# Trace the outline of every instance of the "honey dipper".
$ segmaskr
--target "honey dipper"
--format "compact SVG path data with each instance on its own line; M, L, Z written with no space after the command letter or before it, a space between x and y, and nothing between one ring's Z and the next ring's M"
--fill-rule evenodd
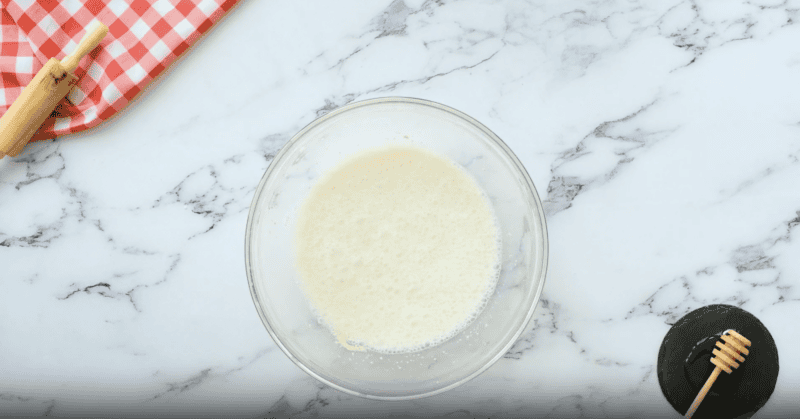
M725 370L728 374L732 373L732 368L738 368L739 363L744 362L745 358L741 355L749 355L749 350L744 347L752 345L750 341L740 334L730 329L724 332L721 338L725 343L717 341L716 345L719 349L715 348L712 352L715 356L710 360L716 367L694 400L690 408L685 415L687 419L691 418L703 400L720 373Z
M51 113L77 82L77 78L73 73L81 59L88 53L95 48L108 32L108 27L95 20L89 26L85 34L73 52L62 60L51 58L42 68L25 88L9 109L0 119L0 160L6 155L13 157L19 153Z

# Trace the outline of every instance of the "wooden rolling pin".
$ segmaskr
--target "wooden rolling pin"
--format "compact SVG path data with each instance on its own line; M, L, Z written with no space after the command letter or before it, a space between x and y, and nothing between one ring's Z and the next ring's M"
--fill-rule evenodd
M81 59L98 45L108 32L108 27L95 20L88 27L86 33L74 51L62 60L51 58L25 88L6 113L0 119L0 160L6 155L15 156L20 152L78 80L73 73Z

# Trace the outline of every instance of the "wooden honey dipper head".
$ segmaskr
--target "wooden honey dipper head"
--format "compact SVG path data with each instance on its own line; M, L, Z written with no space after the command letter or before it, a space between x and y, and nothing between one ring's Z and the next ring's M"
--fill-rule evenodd
M725 331L721 337L721 341L716 341L716 347L712 352L714 356L710 360L716 367L695 399L685 416L687 418L691 418L721 372L724 371L729 374L741 364L745 360L744 356L749 355L749 351L747 347L751 346L751 342L743 336L737 332L729 329Z
M749 351L746 347L750 346L752 343L740 334L732 330L727 330L721 337L721 341L716 342L716 347L712 352L715 356L711 358L711 362L718 367L729 374L732 373L732 369L738 368L739 363L746 361L744 356L749 355Z

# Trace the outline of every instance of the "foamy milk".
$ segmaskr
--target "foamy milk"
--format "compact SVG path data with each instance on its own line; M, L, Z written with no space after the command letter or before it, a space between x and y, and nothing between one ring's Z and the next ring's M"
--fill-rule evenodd
M407 146L387 146L363 152L344 161L324 175L312 189L299 211L294 246L297 267L303 291L322 322L329 327L343 346L351 350L371 349L382 352L407 352L438 344L460 332L479 314L495 287L499 271L500 244L497 226L490 203L475 181L454 163L423 149Z

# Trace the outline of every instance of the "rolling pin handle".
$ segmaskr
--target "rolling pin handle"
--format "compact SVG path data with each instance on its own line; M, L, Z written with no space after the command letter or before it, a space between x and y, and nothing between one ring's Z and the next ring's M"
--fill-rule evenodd
M95 48L105 36L109 30L107 26L96 20L94 20L88 27L86 32L78 45L74 51L63 59L61 61L61 65L67 73L71 73L76 69L81 59Z

